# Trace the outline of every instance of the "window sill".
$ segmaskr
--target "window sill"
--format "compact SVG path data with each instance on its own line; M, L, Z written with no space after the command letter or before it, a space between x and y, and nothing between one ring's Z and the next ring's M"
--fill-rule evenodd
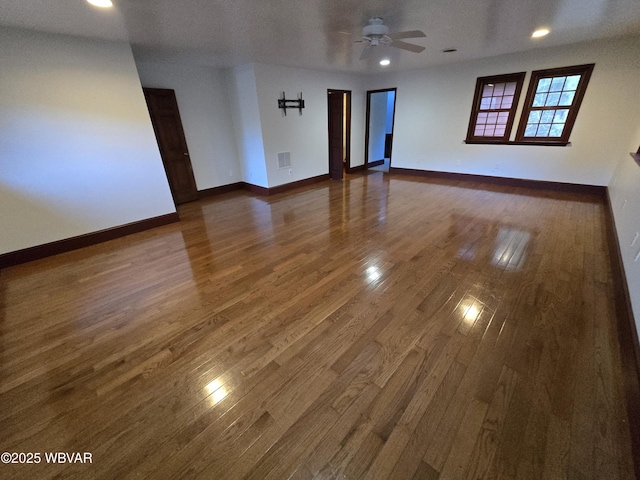
M571 146L571 142L538 142L516 141L500 142L480 140L464 140L464 143L469 144L495 145L512 145L545 146L557 146L562 147Z

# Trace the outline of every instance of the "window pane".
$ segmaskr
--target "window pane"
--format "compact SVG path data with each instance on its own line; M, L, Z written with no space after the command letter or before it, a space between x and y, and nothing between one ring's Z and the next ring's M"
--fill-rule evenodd
M484 124L486 123L487 113L478 113L477 119L477 123L480 124Z
M555 123L565 123L567 119L569 111L568 109L560 109L555 111L555 115L553 121Z
M506 126L502 125L499 125L495 127L495 130L494 135L497 136L504 136L506 130Z
M495 124L498 116L497 112L489 112L487 118L487 123L490 124Z
M567 92L566 91L562 93L560 98L559 105L564 106L570 106L572 103L575 95L575 91L571 91Z
M553 123L551 127L549 132L549 136L552 137L560 137L564 128L564 123Z
M560 98L560 93L549 93L547 99L545 103L545 106L557 106Z
M491 97L487 97L489 98L482 98L480 106L480 108L485 110L490 108L491 101Z
M567 90L576 90L580 79L582 75L573 75L567 77L566 82L564 88L565 92Z
M504 108L508 109L511 108L513 101L513 96L504 96L502 100L501 108L506 109Z
M550 124L540 124L538 128L538 130L536 134L537 137L547 137L550 129Z
M504 83L499 83L494 85L493 96L502 96L504 92L504 87L505 87Z
M563 90L563 88L565 81L566 77L554 77L552 81L551 86L549 91L552 92L559 92Z
M538 85L536 91L536 93L548 92L551 84L551 79L549 78L543 78L539 80Z
M482 97L488 97L492 96L493 89L493 85L492 84L488 85L490 84L484 86Z
M528 118L527 123L531 124L540 122L541 115L541 111L539 110L534 110L536 111L531 111Z
M486 126L484 136L493 136L494 132L494 126Z
M476 136L483 136L484 130L484 126L476 126L474 134Z
M492 97L491 106L492 109L499 109L502 99L502 97Z
M534 98L533 105L535 107L541 107L545 105L547 94L541 93L540 94L536 94Z
M498 116L497 124L506 125L506 124L508 120L508 112L500 112Z
M513 96L515 93L517 83L515 82L510 82L505 85L504 95L509 95Z
M533 137L536 135L537 127L537 123L533 124L527 124L524 135L526 137Z
M540 123L552 123L554 117L555 111L556 110L546 110L542 112Z

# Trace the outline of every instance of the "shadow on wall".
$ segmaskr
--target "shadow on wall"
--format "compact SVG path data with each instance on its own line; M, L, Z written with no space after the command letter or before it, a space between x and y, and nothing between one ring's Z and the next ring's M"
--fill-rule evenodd
M82 223L71 220L68 215L47 205L43 199L29 196L15 190L0 181L0 217L2 225L14 227L0 229L0 254L7 253L48 242L59 240L70 236L65 232L76 231L83 234Z

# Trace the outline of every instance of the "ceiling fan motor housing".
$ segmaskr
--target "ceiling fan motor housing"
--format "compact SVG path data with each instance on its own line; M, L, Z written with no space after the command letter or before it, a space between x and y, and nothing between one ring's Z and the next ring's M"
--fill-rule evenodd
M383 20L378 17L369 20L369 25L365 26L362 31L362 37L368 37L377 38L387 35L389 30L387 26L383 25Z

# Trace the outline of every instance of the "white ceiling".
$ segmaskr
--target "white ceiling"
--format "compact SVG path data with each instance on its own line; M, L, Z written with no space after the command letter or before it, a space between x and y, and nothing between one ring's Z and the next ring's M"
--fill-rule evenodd
M0 24L30 28L50 32L130 42L137 60L163 60L205 65L230 66L254 61L284 65L350 72L379 71L383 68L403 70L614 36L640 34L640 0L289 0L113 0L115 8L109 10L99 9L81 0L0 0ZM355 42L368 18L381 15L391 32L419 29L426 33L427 37L407 41L427 47L422 53L411 53L388 47L376 47L369 61L358 61L363 44ZM535 40L530 38L532 31L541 25L551 28L551 35ZM378 60L384 56L392 60L391 67L379 67ZM441 53L445 48L458 48L456 53Z

